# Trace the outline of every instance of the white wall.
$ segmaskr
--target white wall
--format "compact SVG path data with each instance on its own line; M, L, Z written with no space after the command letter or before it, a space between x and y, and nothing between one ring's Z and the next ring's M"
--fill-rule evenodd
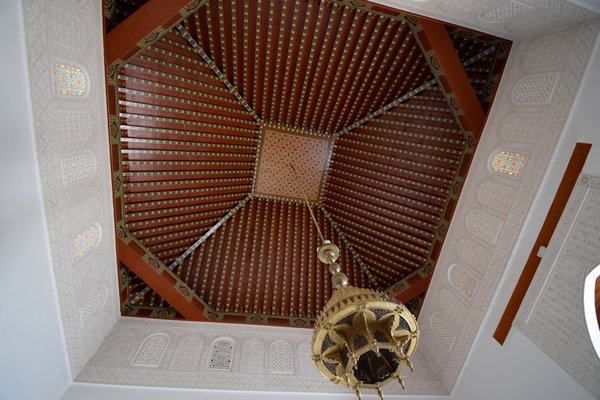
M0 204L0 313L2 320L0 332L0 399L7 400L25 399L30 400L46 399L51 400L59 398L71 382L51 263L47 228L43 206L40 179L35 148L25 51L23 19L21 1L0 0L0 48L3 52L0 67L0 117L1 125L0 165L2 169L0 176L0 186L3 191Z
M458 399L472 400L487 399L594 399L592 395L520 332L513 327L504 345L500 346L492 337L494 332L539 232L576 142L592 143L592 148L585 164L583 173L600 176L600 115L598 106L600 102L600 36L596 44L578 93L550 165L543 182L538 192L500 284L493 300L492 306L488 312L452 397Z

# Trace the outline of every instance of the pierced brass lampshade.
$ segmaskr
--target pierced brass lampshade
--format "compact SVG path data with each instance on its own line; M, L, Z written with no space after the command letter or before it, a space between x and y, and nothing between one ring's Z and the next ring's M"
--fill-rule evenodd
M401 376L402 369L406 366L413 370L410 358L415 352L419 338L419 331L415 316L403 305L398 303L385 294L378 291L349 286L347 277L340 270L340 265L336 262L339 255L339 249L327 240L318 250L318 258L329 266L335 291L317 319L312 338L312 358L321 374L334 383L348 386L353 389L360 400L360 388L374 388L382 400L381 386L394 379L404 388L404 382Z
M317 250L317 256L320 261L327 265L332 278L333 295L319 314L314 328L311 348L313 361L321 374L334 383L349 386L361 400L360 388L374 388L382 400L383 396L381 386L395 379L405 388L401 372L405 366L413 369L410 358L415 352L419 339L419 332L416 317L404 306L380 291L350 286L348 278L341 270L341 266L337 261L341 253L337 246L324 238L306 196L305 201L322 243ZM293 165L289 165L293 172L297 179L296 171Z

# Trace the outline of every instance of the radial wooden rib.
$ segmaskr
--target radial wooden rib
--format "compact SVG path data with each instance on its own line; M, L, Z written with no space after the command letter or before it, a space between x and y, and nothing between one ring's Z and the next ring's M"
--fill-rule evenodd
M188 274L186 282L216 311L225 314L241 313L273 317L314 318L331 294L330 277L324 266L320 264L315 255L319 244L315 229L305 205L263 198L255 198L250 201L237 213L214 235L195 251L196 263ZM347 249L318 208L315 212L319 224L325 235L340 246L343 255L342 264L352 283L363 285L367 282L364 273L351 256L346 255Z
M461 28L453 27L446 27L456 52L461 60L466 60L487 49L494 48L494 51L470 66L465 67L465 71L478 98L485 113L487 113L495 96L500 79L511 45L510 41L500 39L480 33L474 34Z
M446 94L453 97L455 101L453 108L464 130L479 138L485 121L485 115L460 59L456 52L444 25L436 21L419 18L413 33L418 36L418 40L423 52L428 53L428 62L432 68L437 69L436 78Z
M174 32L170 32L122 68L119 78L119 114L121 125L121 152L126 228L164 262L168 264L249 193L256 150L256 125L253 119L213 73L198 57L183 38Z
M306 76L307 70L315 57L315 47L319 47L319 44L313 42L316 34L324 34L325 30L326 24L322 24L319 32L316 32L316 26L321 16L323 20L327 20L330 13L330 8L323 8L323 3L318 4L310 4L310 12L304 34L303 46L301 50L302 54L299 61L297 79L294 80L294 87L293 96L290 91L289 102L289 108L286 112L286 125L290 126L294 124L296 120L298 105L303 94L306 89Z
M337 138L331 161L323 203L375 277L385 286L390 286L429 262L430 252L444 214L447 197L461 161L465 147L465 140L440 91L434 87L420 93L363 125Z
M122 315L129 316L176 319L181 319L184 317L177 312L174 308L152 289L146 290L148 287L146 283L132 271L123 265L120 269L120 279L125 282L126 297L122 302L121 309ZM144 296L137 296L141 291L145 291Z
M347 121L356 121L371 111L374 97L380 91L376 88L387 87L386 83L389 71L392 66L400 62L400 52L411 45L412 36L409 29L404 23L396 22L392 27L388 33L378 57L374 64L377 65L372 74L365 79L363 93L361 97L365 99L361 104L355 103ZM384 52L383 49L390 49Z
M119 260L138 276L147 284L149 288L155 291L187 319L201 321L206 320L205 309L205 305L191 291L189 297L182 293L190 290L179 278L175 273L167 268L158 261L153 258L136 240L132 240L125 243L122 237L116 242L117 248L117 253ZM143 293L149 294L150 290L143 289Z
M443 239L443 232L456 201L457 170L462 180L472 154L465 152L465 139L440 89L421 85L434 77L405 19L383 15L390 10L373 4L370 13L348 2L209 0L207 5L181 21L181 31L169 32L145 49L120 70L109 108L120 123L120 139L113 142L112 156L121 160L114 171L122 180L122 190L116 198L128 230L163 263L172 262L246 196L252 184L257 151L257 121L292 128L305 133L337 134L317 219L325 235L340 246L345 272L353 283L362 287L386 287L405 302L424 292ZM172 270L208 304L207 315L217 319L277 324L304 324L317 313L332 292L327 268L315 259L319 240L304 205L260 197L248 202L208 239ZM489 48L494 50L464 69L484 110L488 110L511 44L494 37L445 26L460 61ZM141 299L136 315L149 315L151 307L159 307L166 302L133 277L127 287ZM405 93L412 98L382 109Z
M322 95L323 91L322 86L324 84L325 76L330 65L331 57L333 53L334 49L340 38L339 30L346 14L346 8L334 7L333 10L334 16L330 23L325 40L325 48L318 63L316 77L313 83L309 85L310 91L309 100L307 103L307 107L303 113L304 117L302 121L302 126L314 128L313 117L315 114L315 108L319 99Z
M305 22L307 14L308 2L300 1L298 4L298 9L294 18L294 27L292 41L293 45L286 66L286 73L282 96L279 101L281 109L281 115L277 122L283 125L287 125L287 121L289 121L289 106L293 95L292 91L294 83L297 78L297 73L299 66L298 59L301 47L311 45L304 41L305 37ZM311 13L314 20L317 14ZM308 24L312 23L309 19ZM318 10L318 6L314 7Z
M202 39L201 45L207 53L214 54L215 62L248 103L265 122L313 131L334 132L346 126L404 92L416 87L432 77L415 42L404 23L383 15L332 2L317 3L291 0L272 2L244 2L240 0L210 0L207 8L200 9L195 20Z
M131 15L124 22L120 24L107 35L105 41L106 45L105 60L106 65L110 65L118 60L127 60L143 48L145 40L152 40L159 34L163 32L175 22L182 17L181 10L191 2L188 0L172 0L167 2L160 0L150 0L138 9ZM189 15L190 10L184 14Z
M324 130L329 132L336 131L335 126L332 128L333 117L332 112L339 107L341 101L346 100L343 97L342 87L350 83L355 83L357 70L362 61L366 50L366 46L372 34L377 22L377 17L371 16L367 24L367 19L368 15L365 13L358 13L354 21L353 32L348 42L346 51L342 52L342 58L340 61L340 66L338 70L332 70L332 75L334 78L333 89L331 92L334 96L330 96L321 114L319 122L319 126L325 126ZM327 90L326 94L331 93Z
M390 23L388 19L379 17L376 19L372 16L371 25L375 20L377 25L377 30L371 40L363 42L363 49L358 50L361 52L369 51L361 64L355 63L353 68L359 70L358 74L355 81L346 80L342 94L340 98L343 102L343 107L340 107L331 121L330 127L339 126L344 121L348 121L348 115L351 109L356 103L354 99L359 98L360 94L364 92L366 81L367 73L373 73L376 67L373 61L377 53L384 53L381 49L379 45L382 41L383 36L388 30ZM387 41L388 47L391 39L393 35L388 35Z
M317 130L322 126L321 122L328 103L327 99L332 96L337 97L331 90L336 76L338 75L340 70L339 66L346 51L348 40L357 40L360 34L360 29L355 30L355 35L350 36L356 20L364 22L364 18L359 12L359 17L355 19L357 11L352 9L346 9L344 19L339 32L332 38L330 35L329 40L336 40L332 58L327 65L324 83L318 97L314 114L311 113L312 121L310 125L311 128Z
M212 48L211 57L220 71L224 71L223 64L223 53L225 52L222 45L221 34L220 30L221 22L219 5L218 1L209 1L208 4L209 10L206 11L210 13L210 20L212 23L210 25L212 40Z
M113 0L109 2L113 5L114 9L114 13L111 20L112 24L108 27L109 31L115 28L119 24L123 22L143 5L149 1L147 0L139 0L117 1ZM108 3L108 0L103 1Z
M266 99L263 97L265 88L264 81L261 77L266 76L266 66L267 62L266 58L268 50L269 50L268 45L271 34L270 31L272 24L270 23L272 6L268 1L261 2L260 15L260 33L259 31L260 42L258 48L258 67L255 72L256 78L256 83L255 88L256 94L254 108L258 115L262 115L263 103ZM280 2L276 2L277 5Z

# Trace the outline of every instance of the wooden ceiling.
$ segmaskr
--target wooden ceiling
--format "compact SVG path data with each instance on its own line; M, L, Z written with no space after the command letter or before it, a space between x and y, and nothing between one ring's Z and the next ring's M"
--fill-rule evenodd
M436 53L446 49L431 41L427 27L419 18L376 5L354 1L263 1L215 0L191 2L189 6L151 1L105 3L108 89L111 126L111 153L115 184L115 220L117 226L123 313L129 315L172 317L308 326L331 295L330 273L315 258L319 240L307 208L296 196L264 196L255 192L265 126L296 135L323 139L330 143L319 198L312 203L321 231L341 248L343 269L353 285L386 290L404 302L421 303L482 126L474 130L457 83L460 79L436 69ZM511 42L463 29L439 25L467 82L466 93L474 98L481 116L489 110ZM300 162L284 148L280 167Z

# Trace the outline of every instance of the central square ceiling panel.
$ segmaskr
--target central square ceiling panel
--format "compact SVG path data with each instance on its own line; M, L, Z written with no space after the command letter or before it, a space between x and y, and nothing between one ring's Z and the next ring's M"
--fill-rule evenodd
M267 127L262 132L261 144L255 190L255 194L259 195L298 199L302 200L305 196L309 201L317 201L322 187L322 181L330 148L330 139L306 135L299 133L290 133Z

